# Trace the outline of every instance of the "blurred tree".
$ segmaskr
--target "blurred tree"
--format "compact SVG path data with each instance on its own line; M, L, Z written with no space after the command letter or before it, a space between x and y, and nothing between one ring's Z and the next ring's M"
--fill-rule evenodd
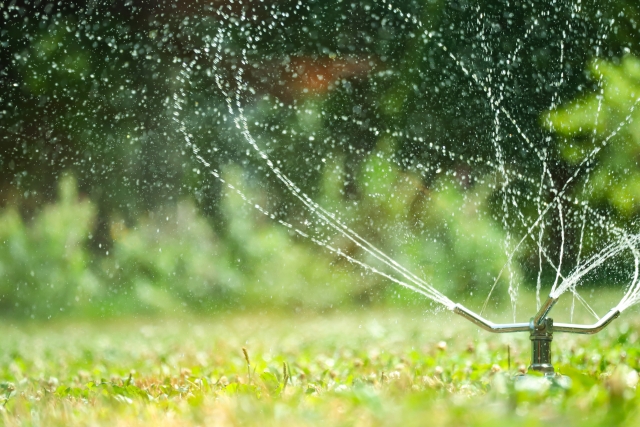
M640 60L632 56L625 56L618 64L599 60L593 61L589 68L592 78L603 82L602 91L587 94L560 109L549 113L549 124L559 137L558 149L561 156L574 167L583 163L584 169L592 171L590 176L587 197L595 201L598 205L616 213L622 226L639 219L640 210L640 119Z
M222 235L229 226L220 203L225 186L207 176L207 170L193 158L185 142L185 132L212 166L220 170L230 162L258 181L268 206L278 217L301 223L305 218L293 196L265 172L261 160L249 154L214 76L227 76L225 90L234 90L236 71L242 64L247 87L242 100L249 127L259 143L300 187L314 198L321 195L326 165L340 163L345 169L341 198L355 203L367 201L366 181L371 156L390 134L394 139L386 153L396 168L416 174L420 186L433 191L444 181L439 172L482 179L495 163L497 142L514 169L526 176L539 176L541 164L519 135L520 127L538 147L548 149L551 174L563 180L573 169L572 157L538 118L555 103L574 98L598 86L583 71L594 56L614 62L626 52L640 55L637 27L640 6L630 1L511 1L503 0L398 2L395 6L383 1L234 2L162 1L150 5L142 0L109 2L81 1L50 3L19 1L1 4L3 19L0 40L0 202L15 203L32 213L42 200L53 200L57 181L65 170L77 175L80 191L94 201L99 211L92 245L112 245L111 222L122 217L130 227L143 213L174 204L185 195L193 195ZM615 190L593 191L629 215L629 201L636 185L629 181ZM523 199L532 192L530 183L513 181L508 188L493 188ZM609 167L622 173L630 167L628 157L618 156ZM222 30L220 59L209 47ZM361 212L361 218L375 217L381 207L368 203L372 212ZM494 193L494 219L500 222L503 213ZM174 105L179 93L186 93L179 108ZM602 186L610 178L597 175Z
M33 220L32 224L25 224L15 208L11 207L0 213L0 307L3 313L42 318L56 316L80 302L86 305L103 290L98 278L90 267L92 260L91 254L86 251L85 244L90 239L96 212L95 206L88 200L79 200L75 178L66 175L59 181L58 204L46 206Z

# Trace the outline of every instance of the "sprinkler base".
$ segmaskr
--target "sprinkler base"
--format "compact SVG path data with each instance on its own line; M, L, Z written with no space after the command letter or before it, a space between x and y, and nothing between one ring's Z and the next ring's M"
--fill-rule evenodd
M514 386L517 391L542 391L553 387L558 388L567 389L571 388L572 382L570 377L558 374L546 375L541 376L537 375L522 374L514 377Z
M531 354L531 363L529 367L529 371L541 373L546 376L554 376L555 372L551 362L551 344L553 340L553 319L549 318L545 318L537 325L533 317L530 322L530 338L532 347Z

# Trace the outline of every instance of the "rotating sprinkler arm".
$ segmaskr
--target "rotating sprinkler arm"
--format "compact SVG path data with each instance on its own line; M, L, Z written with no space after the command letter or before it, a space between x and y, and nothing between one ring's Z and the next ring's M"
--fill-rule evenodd
M460 304L456 304L453 308L453 312L465 318L480 327L488 331L495 333L525 332L530 330L530 323L496 324L491 322Z
M553 332L561 332L581 334L594 334L604 329L609 323L620 315L620 311L615 308L611 310L597 322L591 325L584 325L560 323L553 323ZM558 300L559 299L549 296L532 321L534 327L542 324L547 316Z
M465 318L485 330L495 333L501 333L524 332L533 330L538 325L543 323L546 316L557 300L549 299L530 323L518 323L496 324L482 317L476 313L460 304L456 304L453 308L453 312ZM597 322L591 325L584 325L552 322L554 332L560 332L582 334L594 334L599 332L609 325L615 319L620 316L620 311L615 308L611 310ZM541 320L535 322L539 315Z
M594 334L602 330L621 314L617 307L611 310L597 322L591 325L583 325L559 323L554 323L553 319L546 317L557 301L557 298L549 297L538 312L529 323L495 324L484 318L460 304L456 304L452 307L452 311L470 321L485 330L495 333L529 332L532 347L530 371L542 373L546 376L556 375L551 361L551 344L554 332L559 332L583 334Z
M594 334L601 331L620 315L620 311L616 308L612 309L597 322L591 325L583 325L560 323L553 323L553 332L561 332L581 334Z

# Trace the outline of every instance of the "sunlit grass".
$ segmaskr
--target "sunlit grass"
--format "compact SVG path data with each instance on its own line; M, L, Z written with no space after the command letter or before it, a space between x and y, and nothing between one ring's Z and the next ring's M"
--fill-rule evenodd
M447 313L427 314L385 310L288 317L272 313L254 314L233 314L207 319L135 319L86 324L81 322L2 325L2 346L0 350L0 419L6 426L53 425L317 425L329 423L340 425L499 425L559 423L566 425L610 425L615 422L633 425L640 420L636 408L640 399L636 391L640 353L638 349L638 316L626 314L609 329L594 337L579 337L556 334L554 353L555 366L574 380L569 390L555 385L516 390L512 377L528 363L529 346L527 334L497 336L482 332Z
M640 353L638 346L639 316L625 313L611 328L592 338L556 334L553 360L558 369L572 378L573 384L568 390L556 385L518 390L511 378L528 363L529 345L527 334L493 335L478 330L448 313L426 314L390 310L364 311L291 316L274 313L221 315L211 319L145 318L89 323L71 321L59 323L2 324L2 345L0 349L0 419L7 426L55 425L326 425L499 425L561 423L568 425L610 425L615 422L636 425L640 417L636 409L640 401L636 391Z

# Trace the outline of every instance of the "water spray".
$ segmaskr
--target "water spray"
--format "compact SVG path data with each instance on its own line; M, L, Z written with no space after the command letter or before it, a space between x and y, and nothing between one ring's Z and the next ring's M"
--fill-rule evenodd
M551 346L554 332L559 332L579 334L594 334L601 331L620 315L620 311L617 307L612 309L597 322L591 325L556 323L548 315L558 299L550 296L542 306L536 315L527 323L516 323L496 324L491 322L469 309L460 304L454 304L453 312L465 318L485 330L495 333L529 332L532 347L529 371L541 373L545 376L550 377L556 376L551 360Z
M434 43L487 98L494 120L493 140L496 157L485 164L501 176L504 214L501 222L506 233L507 260L490 290L487 301L516 256L530 238L537 240L539 261L538 294L541 288L541 275L545 259L556 270L556 277L549 297L529 322L496 324L460 304L456 304L432 285L413 273L353 230L329 209L314 201L279 165L281 161L270 154L272 150L259 145L259 138L252 135L249 116L245 114L244 92L254 93L249 75L241 65L234 74L234 80L230 81L218 70L224 66L225 40L232 38L227 28L235 24L235 17L220 7L218 13L230 26L220 26L215 37L207 39L203 52L214 52L211 66L217 87L225 100L236 127L252 151L264 164L265 169L305 208L315 225L343 237L369 257L389 269L379 269L333 245L324 232L315 236L312 228L297 228L248 198L243 192L222 178L196 146L181 114L187 98L184 82L190 82L200 56L209 58L199 50L193 61L183 61L178 84L179 90L174 96L173 120L179 125L179 131L195 157L221 183L262 214L275 220L290 230L350 262L439 303L489 332L498 333L529 332L532 347L529 371L540 373L549 378L557 376L551 361L551 348L554 332L594 334L602 330L626 308L640 300L640 253L636 248L640 243L640 234L630 235L584 203L576 204L578 211L573 211L574 197L567 194L583 173L588 177L595 157L620 130L631 121L634 110L640 103L639 96L623 121L599 142L594 131L592 141L593 148L565 181L559 180L549 171L547 149L540 149L532 137L505 105L505 81L494 87L492 75L512 77L511 67L501 70L490 68L487 76L477 73L447 47L436 32L424 30L424 42ZM599 267L607 260L629 248L635 260L635 276L622 301L593 325L556 323L548 316L562 293L575 287L585 276ZM510 167L500 143L505 132L503 122L514 128L524 150L533 153L533 160L540 163L542 174L539 179L528 178ZM565 246L565 221L572 212L581 218L576 267L568 277L563 277ZM581 261L585 229L591 216L597 217L593 224L613 233L618 238L589 258ZM523 180L539 188L537 198L526 197L537 205L537 216L529 219L519 207L520 201L507 189L513 182ZM545 219L557 209L560 227L560 249L558 262L551 261L545 243ZM560 80L553 85L558 88L564 83L564 48L567 38L564 32L560 44ZM251 63L250 52L258 52L250 36L240 56L243 65ZM420 175L429 177L440 172L439 164L423 166L419 162L415 169ZM438 143L427 146L454 160L463 156ZM407 22L411 20L421 27L414 17L389 4L389 8ZM516 50L507 55L508 63L518 63L518 52L524 47L519 38ZM555 111L560 104L560 92L556 88L548 111ZM427 147L421 135L401 134L402 138L410 138L420 146ZM516 218L523 223L512 224L505 219L511 215L510 206L516 207ZM465 160L471 169L486 162L472 157ZM536 32L537 19L524 34L523 40ZM509 292L514 302L518 291L510 279ZM526 231L523 236L511 235L512 230L518 230L522 225ZM602 98L598 98L596 125L603 105ZM362 127L362 122L353 117L352 124ZM554 132L554 126L548 118L547 126ZM377 127L369 127L368 131L379 133ZM399 161L398 166L402 169L407 166ZM588 304L578 296L590 311ZM598 86L604 91L601 80ZM578 11L571 9L572 16Z

